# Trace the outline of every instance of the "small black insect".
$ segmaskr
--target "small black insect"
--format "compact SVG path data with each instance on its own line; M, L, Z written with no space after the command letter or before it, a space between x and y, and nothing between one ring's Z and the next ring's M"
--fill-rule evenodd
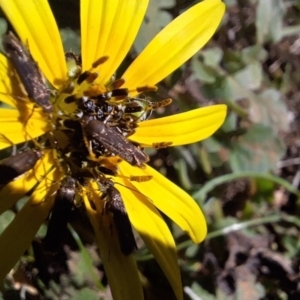
M47 113L51 113L53 109L52 105L50 101L50 91L47 87L35 61L34 61L29 52L25 48L16 36L11 32L3 36L2 39L3 46L9 59L10 59L20 78L29 97L33 101L39 106Z
M85 136L89 145L87 145L90 152L95 152L95 145L100 144L109 151L114 154L119 156L123 159L129 163L134 166L142 167L150 158L140 149L111 127L106 126L103 122L90 118L92 117L84 116L81 121L81 125L83 129L84 136Z
M0 161L0 185L3 185L8 183L16 178L21 175L25 173L34 167L36 163L41 157L41 152L36 150L26 150L28 151L21 152L13 156L11 156Z
M112 213L114 222L116 227L119 241L121 250L124 255L129 255L135 250L137 250L137 246L135 240L132 230L131 224L128 217L127 212L125 207L120 193L114 186L113 182L109 180L105 180L105 182L101 182L105 188L104 196L108 199L105 205L105 209Z

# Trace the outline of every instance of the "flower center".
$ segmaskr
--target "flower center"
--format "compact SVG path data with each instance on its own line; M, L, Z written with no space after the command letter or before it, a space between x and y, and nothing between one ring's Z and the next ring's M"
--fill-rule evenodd
M153 110L159 107L168 105L172 100L167 99L157 103L150 102L145 96L131 97L128 89L123 87L126 82L122 79L115 80L113 77L106 85L99 83L98 73L94 71L98 66L106 61L105 56L94 63L91 70L81 72L80 58L68 52L66 56L69 69L69 81L53 98L53 111L50 118L53 125L53 130L42 137L38 142L55 149L57 157L66 174L76 178L82 183L87 178L96 178L107 175L117 176L118 170L118 164L122 159L134 166L143 167L149 159L147 155L139 144L131 142L128 138L135 132L139 122L147 119ZM138 94L156 90L156 87L139 87L133 91Z

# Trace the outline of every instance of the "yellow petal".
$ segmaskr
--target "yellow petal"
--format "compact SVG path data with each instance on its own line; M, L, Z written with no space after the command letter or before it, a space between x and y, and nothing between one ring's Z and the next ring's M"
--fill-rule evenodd
M220 23L226 6L219 0L206 0L192 7L174 20L161 31L147 46L135 60L122 77L126 80L126 86L131 89L140 86L156 84L167 76L180 66L191 57L205 45L213 35Z
M44 220L46 219L53 204L56 189L59 187L52 184L61 178L61 174L58 169L56 169L47 175L46 179L41 182L26 204L16 216L0 236L0 266L1 264L0 273L0 279L2 282L6 275L15 265L20 257L28 248L36 233Z
M81 1L81 20L82 52L83 70L90 69L94 61L101 57L105 56L109 57L108 61L98 68L100 75L100 79L102 83L106 83L117 69L132 45L144 16L148 5L148 0L115 0L105 1L91 0L89 1Z
M9 61L6 56L5 56L0 53L0 79L1 77L0 84L0 98L1 102L3 102L13 107L16 107L18 101L29 102L29 100L26 96L21 89L21 84L19 78L14 70L14 69Z
M125 176L152 176L151 180L141 183L134 181L130 183L145 196L161 211L176 223L181 229L189 234L194 243L200 243L205 237L207 232L206 221L200 208L192 198L185 192L166 178L149 166L147 166L143 169L134 167L123 161L120 165L120 173Z
M168 142L172 143L171 146L182 145L188 144L200 141L212 135L223 123L225 119L227 109L226 105L212 105L214 106L209 106L170 116L141 122L134 135L130 136L130 140L137 142L146 147L151 147L156 143L163 143Z
M56 87L59 87L59 84L67 80L67 71L62 43L56 23L47 0L41 0L37 1L33 0L26 0L28 1L18 0L11 1L5 0L0 0L0 5L23 42L29 49L31 54L37 62L39 67L48 80Z
M29 171L20 177L6 185L0 189L0 214L10 208L29 191L44 177L53 165L54 160L52 151L46 150L43 154L42 158L39 160L31 171Z
M104 268L106 273L113 297L116 300L143 300L143 292L135 260L132 255L126 256L121 252L119 243L116 232L116 229L113 223L111 216L102 212L102 208L103 204L100 199L99 192L97 194L98 186L91 186L91 191L83 196L83 198L87 212L94 230L95 236L95 240L99 250L101 259L104 265ZM87 197L87 195L93 198L94 205L96 206L97 211L93 210Z
M130 184L131 183L120 178L116 178L116 182L123 184L115 187L120 191L131 222L142 238L160 266L168 279L178 299L183 299L181 278L179 269L175 243L172 235L168 227L160 214L153 204L144 196L138 192L134 192L135 187ZM125 188L125 186L126 186L132 189Z
M50 124L47 123L47 119L42 114L40 109L33 108L33 104L18 103L18 110L10 109L0 109L0 149L27 141L39 136L50 130L51 130Z

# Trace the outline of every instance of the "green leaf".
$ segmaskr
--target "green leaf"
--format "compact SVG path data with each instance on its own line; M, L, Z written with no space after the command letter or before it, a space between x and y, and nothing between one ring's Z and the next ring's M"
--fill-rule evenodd
M83 288L85 289L81 289L76 295L77 296L72 297L73 300L93 300L106 299L103 297L104 298L99 298L99 294L95 291L92 290L88 288Z
M0 18L0 36L4 35L7 31L7 23L6 19L2 18ZM3 48L3 46L1 42L0 45L0 50L3 52L5 52Z
M276 42L280 40L282 36L281 32L283 25L283 16L285 12L284 7L282 0L259 0L256 15L256 22L255 20L256 25L257 39L258 44L263 44L264 42L271 41Z
M262 67L260 62L256 61L255 61L250 64L248 64L245 68L240 71L235 73L234 77L237 83L241 86L250 90L254 90L259 88L261 86L262 78Z
M214 48L204 49L206 50L201 50L200 54L203 58L204 64L213 68L218 68L220 64L223 57L223 50L219 48L215 47Z
M172 17L165 9L174 7L176 1L172 0L168 0L162 1L158 0L154 0L149 2L149 4L144 21L141 26L136 39L134 43L135 50L139 53L144 49L151 39L153 39L158 32L169 23L172 21Z
M256 97L251 99L251 108L249 112L250 114L249 116L254 123L260 123L273 128L274 132L283 131L287 131L289 128L288 111L286 105L283 100L280 92L274 89L266 89Z
M15 215L11 210L10 210L3 212L0 217L0 233L2 233L5 228L6 228L13 219Z
M69 267L74 274L73 275L78 284L82 284L87 281L93 282L99 289L103 291L105 289L102 284L99 274L97 274L96 267L94 266L95 262L95 255L94 258L91 254L96 251L92 248L88 249L83 244L80 238L70 224L69 228L79 248L79 252L73 252L75 251L70 252L70 258L68 263Z
M61 29L60 32L65 51L66 52L72 51L73 52L76 54L80 53L80 37L77 32L71 29L67 28L65 29Z
M192 58L191 63L191 68L193 72L193 74L190 79L197 79L203 82L204 83L211 84L215 82L216 80L216 75L218 74L220 70L220 66L219 66L223 57L223 51L219 48L214 47L216 48L205 49L207 50L202 50L199 55Z
M269 171L276 170L276 165L285 152L285 147L282 140L274 134L273 129L265 126L261 124L253 124L248 130L246 134L240 137L235 145L233 150L230 154L229 160L233 172L250 171L254 171L263 173Z
M232 102L239 100L244 99L244 98L250 100L255 101L257 96L252 90L260 86L262 77L261 72L261 65L258 63L254 63L254 64L247 66L243 69L237 72L232 75L228 75L225 77L223 77L223 81L218 82L219 86L211 86L212 92L213 94L208 96L214 97L218 97L227 99Z
M234 180L241 178L251 178L268 180L282 186L290 192L296 194L300 198L300 194L297 188L296 188L291 184L287 181L277 176L266 173L264 174L257 172L251 172L245 171L247 172L237 172L220 176L213 179L209 181L200 189L191 196L200 203L198 204L202 204L206 198L208 193L215 189L220 185L231 182ZM293 222L299 222L299 225L296 226L300 226L300 222L298 218L295 221L293 218Z
M251 63L258 61L262 62L266 60L268 56L268 53L262 46L258 45L253 45L255 46L250 46L243 49L242 52L242 58L244 62L248 64Z
M282 29L282 37L286 37L296 35L298 35L300 31L300 25L295 25L293 26L289 26Z
M250 120L255 123L260 123L273 128L274 132L285 131L289 129L288 111L286 105L282 99L282 94L278 91L274 89L266 89L259 94L254 92L253 90L260 88L262 79L261 66L259 63L255 63L236 73L232 76L225 77L223 83L218 90L216 87L214 91L217 97L221 97L227 99L232 102L243 99L248 100L248 111Z
M214 83L216 79L214 74L213 73L204 63L200 61L196 58L193 58L191 62L191 65L193 73L191 79L198 79L203 82L209 84L210 84Z

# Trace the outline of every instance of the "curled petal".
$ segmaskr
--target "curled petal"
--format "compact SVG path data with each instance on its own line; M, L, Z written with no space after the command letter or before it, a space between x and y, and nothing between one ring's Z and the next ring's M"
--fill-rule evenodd
M189 234L194 243L199 243L205 238L207 231L206 221L200 208L192 198L185 192L166 178L149 166L147 166L143 169L134 167L123 161L120 165L120 170L121 174L127 177L133 176L152 176L152 178L148 181L140 183L135 181L130 182L132 185L161 211L176 223L181 229Z
M0 280L2 281L7 274L15 265L20 257L28 248L36 233L45 219L46 219L53 204L55 193L58 187L57 184L52 184L60 179L62 175L58 169L56 169L49 173L46 177L39 185L32 195L29 200L8 226L2 233L0 236L0 266L1 264L0 273Z
M59 87L59 83L65 82L67 79L67 70L64 56L64 52L59 32L54 18L47 0L38 0L40 1L30 0L24 1L20 0L10 1L4 0L0 0L0 5L3 10L19 35L22 41L29 49L31 54L38 63L39 67L48 80L56 87Z
M140 193L134 192L135 187L129 182L120 178L116 178L116 182L121 183L121 185L117 185L117 188L121 193L123 199L131 222L140 235L159 264L170 283L178 299L182 299L182 287L180 273L178 265L178 259L174 239L169 229L161 215L152 203L144 196ZM131 190L125 187L131 187Z
M220 23L224 13L225 7L224 3L219 0L207 0L193 6L166 26L147 46L126 71L122 77L125 79L127 87L131 89L139 86L152 85L156 84L167 76L184 63L205 45L213 35Z
M143 300L143 292L137 269L136 263L132 255L125 256L121 251L114 224L110 215L102 211L103 201L101 201L97 185L90 182L90 189L84 194L83 198L87 212L95 233L95 240L99 250L100 254L110 286L113 295L113 299L118 300L130 300L134 299L139 300ZM90 202L91 200L94 204L96 211L91 207Z
M116 0L104 1L93 0L89 1L81 1L81 24L82 50L83 70L90 69L95 60L107 55L110 59L98 68L101 78L102 83L106 83L117 69L132 45L145 14L148 4L148 0Z
M170 116L141 122L134 135L130 136L130 140L137 142L146 147L152 147L157 143L171 143L171 146L184 145L200 141L212 135L223 123L225 119L227 109L226 105L215 105L197 109L191 111Z

